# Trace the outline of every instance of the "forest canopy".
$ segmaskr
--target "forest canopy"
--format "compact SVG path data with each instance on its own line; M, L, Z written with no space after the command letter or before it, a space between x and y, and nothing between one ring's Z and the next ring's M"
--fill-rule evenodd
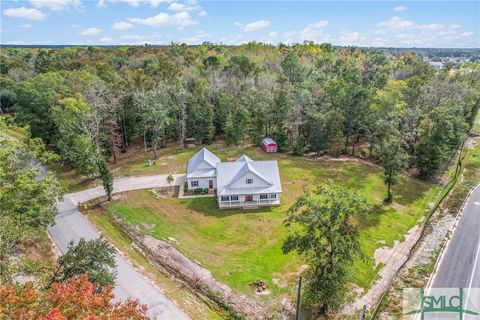
M29 126L33 136L42 138L46 144L81 174L88 176L97 174L99 159L105 156L115 163L120 152L127 150L133 141L139 141L151 147L155 158L157 149L172 141L177 141L182 149L186 138L206 145L220 138L228 144L259 143L262 138L268 136L276 139L280 150L300 155L309 152L337 156L342 154L357 155L377 160L385 167L386 183L391 184L397 171L413 168L423 179L433 175L461 144L472 126L480 105L480 64L471 62L455 68L435 69L412 52L399 52L395 57L379 51L356 48L334 48L330 44L307 43L291 46L251 43L236 47L228 47L207 43L195 47L177 44L159 48L150 46L37 48L0 48L0 92L2 113L11 113L17 123Z

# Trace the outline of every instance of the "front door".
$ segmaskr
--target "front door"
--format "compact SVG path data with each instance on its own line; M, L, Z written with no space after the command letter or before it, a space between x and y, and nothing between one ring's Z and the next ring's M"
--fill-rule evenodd
M245 197L245 201L248 202L254 201L253 200L253 196L251 195L246 195Z
M212 189L213 187L213 180L209 180L209 188Z

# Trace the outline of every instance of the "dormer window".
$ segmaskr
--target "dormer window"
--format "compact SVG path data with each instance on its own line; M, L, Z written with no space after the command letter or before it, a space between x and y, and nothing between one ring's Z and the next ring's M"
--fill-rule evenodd
M246 180L246 184L253 184L253 179L251 178L247 178Z

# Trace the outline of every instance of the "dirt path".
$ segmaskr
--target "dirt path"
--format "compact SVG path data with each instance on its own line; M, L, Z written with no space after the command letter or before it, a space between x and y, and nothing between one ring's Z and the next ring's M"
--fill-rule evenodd
M374 254L376 265L382 264L384 265L379 272L379 279L373 283L371 285L366 293L352 303L346 306L343 310L344 313L351 315L365 306L369 309L374 308L383 294L389 287L392 281L397 274L398 270L405 264L408 259L412 249L421 236L421 228L416 224L405 236L405 240L401 242L395 241L394 246L391 248L385 247L377 249Z

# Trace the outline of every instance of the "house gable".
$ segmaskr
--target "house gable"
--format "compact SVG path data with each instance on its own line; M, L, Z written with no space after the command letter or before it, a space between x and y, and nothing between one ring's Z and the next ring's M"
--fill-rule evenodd
M195 166L194 170L200 170L213 169L216 167L210 163L206 161L201 161Z
M238 158L235 162L253 162L253 160L247 156L246 155L242 155L242 156Z
M187 178L208 177L216 177L216 168L217 164L221 162L219 158L205 148L203 148L195 154L188 162L187 173Z
M252 172L248 172L243 175L230 183L227 188L249 188L268 187L272 185L262 177L260 177ZM246 183L249 182L251 181L251 183Z
M245 163L236 174L228 184L227 187L230 188L244 188L263 187L267 187L273 185L254 168L249 162L245 162ZM250 181L252 183L246 183Z

